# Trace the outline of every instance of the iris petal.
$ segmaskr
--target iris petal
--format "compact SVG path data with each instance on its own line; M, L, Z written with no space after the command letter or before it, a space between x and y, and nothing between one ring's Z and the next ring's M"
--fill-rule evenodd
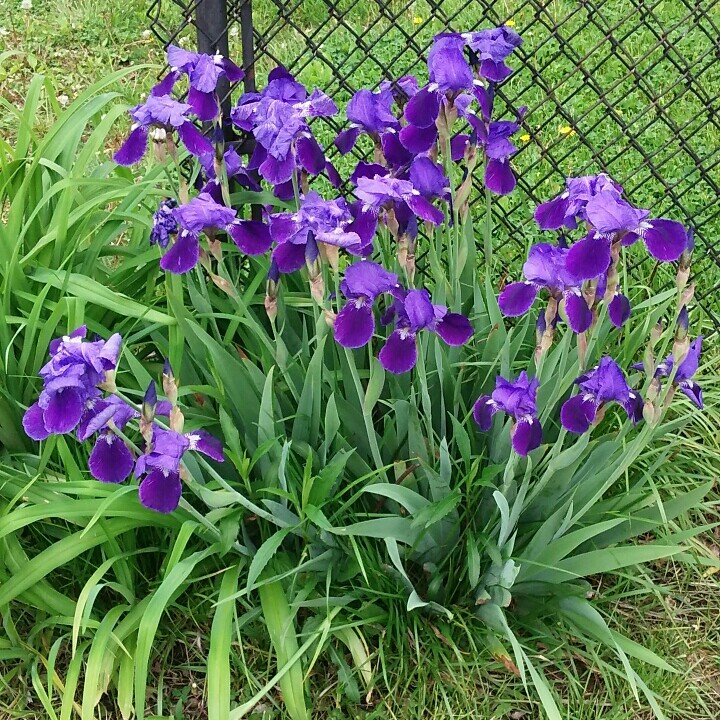
M173 472L165 473L162 469L154 469L142 480L139 490L139 497L142 504L151 509L164 513L170 513L176 509L180 500L182 489L179 473Z
M417 350L415 336L412 334L403 335L401 331L395 330L388 338L384 346L380 352L378 358L382 366L391 373L400 374L410 371L415 366L417 359Z
M355 301L351 300L344 306L335 319L334 327L335 339L342 346L348 348L357 348L365 346L371 340L375 326L371 304L364 304L358 307Z
M131 473L134 465L134 459L131 451L120 438L109 432L99 436L89 458L89 467L91 475L96 479L102 482L115 483L123 482Z

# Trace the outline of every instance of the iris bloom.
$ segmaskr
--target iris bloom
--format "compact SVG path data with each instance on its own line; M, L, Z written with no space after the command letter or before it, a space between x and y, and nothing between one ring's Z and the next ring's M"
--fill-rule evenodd
M580 289L582 282L567 268L568 249L559 247L546 243L540 243L531 248L523 268L525 280L507 285L498 298L499 307L506 316L520 316L529 310L541 289L547 289L551 297L558 301L564 299L566 316L571 329L577 333L585 332L592 323L593 315Z
M342 346L348 348L359 348L370 342L375 328L373 305L379 295L393 291L398 285L398 276L372 261L360 261L349 266L340 285L340 289L347 302L335 319L334 327L335 339Z
M209 140L200 133L188 116L192 106L164 95L158 96L151 95L146 102L131 108L129 112L133 122L130 134L114 156L115 162L121 165L129 166L139 161L145 153L151 130L157 129L164 140L164 134L175 129L186 148L192 154L197 156L214 151Z
M257 145L249 169L257 169L265 179L277 186L291 180L294 171L298 165L311 175L317 175L326 168L327 162L323 151L315 139L307 123L307 118L332 116L337 113L337 106L326 94L316 88L308 97L306 88L299 83L283 68L277 68L270 73L268 84L261 93L246 93L231 113L232 122L241 129L253 132Z
M546 230L557 230L564 226L570 229L576 229L578 220L587 220L585 209L589 201L600 192L611 192L617 199L621 197L623 188L612 180L607 174L600 174L566 179L566 190L559 196L538 206L534 214L535 219L541 229Z
M315 192L309 192L301 201L298 211L294 213L275 213L270 216L269 227L270 238L278 244L273 251L272 258L281 273L289 273L300 269L308 262L313 262L318 254L317 243L323 243L360 254L363 247L369 239L350 229L354 221L351 209L344 199L324 200ZM240 226L245 225L247 221L243 221Z
M199 430L183 434L161 428L156 425L153 428L151 443L147 451L136 460L135 477L142 478L139 490L139 497L143 505L158 512L169 513L176 509L179 503L182 489L179 471L184 453L191 450L200 452L219 462L224 459L221 443L204 430Z
M386 209L404 203L408 206L413 213L423 220L439 225L443 222L444 218L442 211L432 205L413 184L410 180L404 180L387 176L377 175L373 178L361 177L357 178L357 187L354 194L363 204L364 210L371 210L377 215L382 208Z
M673 380L674 385L696 405L699 409L703 409L702 389L692 378L697 373L702 346L702 336L698 336L692 343L685 358L678 367ZM670 355L657 366L654 376L656 378L669 377L672 373L674 365L673 355ZM633 369L643 370L643 364L639 363L632 366Z
M384 85L379 91L374 93L367 89L362 89L353 95L346 108L346 115L351 124L349 128L339 133L334 143L342 155L346 154L352 150L360 134L369 134L377 144L383 132L390 128L399 129L399 122L391 110L395 100L390 85Z
M243 188L259 191L260 187L244 165L240 156L234 148L230 147L225 151L223 159L227 180L234 180ZM207 180L200 193L208 193L217 203L222 203L222 191L219 179L216 174L215 155L213 153L200 156L199 160L205 172Z
M596 277L608 267L611 257L611 244L618 241L625 245L631 245L639 239L643 240L651 256L662 262L671 262L679 259L688 244L688 234L686 228L679 222L666 219L647 220L648 211L635 208L612 192L604 191L598 193L586 203L584 210L587 221L594 231L572 246L568 260L568 264L576 274L584 279Z
M160 203L157 210L153 215L153 223L150 235L150 245L158 245L163 249L167 247L172 236L176 235L179 230L178 223L173 211L178 205L177 201L173 198L167 198Z
M219 79L224 76L232 83L238 82L244 78L244 71L227 58L217 54L213 56L189 51L171 44L167 50L167 58L171 71L158 87L163 94L169 94L181 74L187 74L189 82L188 102L200 121L212 121L218 114L219 110L216 92Z
M395 330L391 333L379 354L378 358L383 367L390 372L397 374L407 372L415 366L417 359L417 348L416 337L419 332L426 330L436 333L446 344L453 346L460 346L466 343L474 333L469 320L461 314L449 313L447 307L433 304L427 289L403 291L398 289L394 293L396 297L394 305L385 322L395 316Z
M492 394L480 397L475 403L473 409L473 416L480 429L485 432L490 431L493 416L498 412L504 412L515 420L511 430L511 440L513 448L519 455L525 456L540 445L542 440L542 428L538 418L536 399L539 382L537 378L528 379L527 373L523 370L515 381L510 381L498 375L496 382L496 387Z
M200 234L212 228L228 230L236 215L236 211L223 205L216 203L208 193L201 193L186 204L178 207L172 211L180 229L175 242L169 251L163 255L159 264L162 268L176 274L185 273L195 267L199 259L199 240Z
M438 129L436 123L442 108L449 112L451 108L459 115L464 116L473 98L470 93L475 86L475 78L464 53L464 42L459 36L437 36L428 55L429 84L419 90L409 101L403 114L408 124L400 130L399 139L408 150L414 153L427 152L435 143L438 136Z
M50 344L51 360L38 372L44 381L44 387L37 402L29 407L23 418L23 425L28 436L35 440L44 440L51 434L64 434L70 432L77 426L86 410L100 394L98 387L107 380L107 373L115 370L122 340L120 334L114 334L106 341L85 342L86 326L81 326L63 338L53 340Z
M622 406L633 424L637 424L642 418L643 401L640 395L631 389L626 380L622 370L611 357L603 357L597 366L575 380L582 392L566 400L561 409L561 423L567 431L578 434L586 432L597 418L600 410L606 405L613 402Z
M140 414L115 395L104 399L98 399L86 412L77 430L77 436L81 443L96 433L99 433L90 455L88 465L92 476L101 482L119 483L125 480L133 471L134 459L132 452L114 430L122 430L129 421Z
M507 26L507 24L499 27L486 29L475 32L462 33L460 36L471 51L473 64L479 63L478 71L481 76L490 81L496 83L503 81L512 73L512 69L504 62L523 42L519 34Z

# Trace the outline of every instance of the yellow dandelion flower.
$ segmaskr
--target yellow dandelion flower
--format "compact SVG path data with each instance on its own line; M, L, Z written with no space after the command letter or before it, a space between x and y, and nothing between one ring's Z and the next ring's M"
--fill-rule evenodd
M509 27L513 27L517 24L516 23L513 19L507 19L504 24Z
M413 16L413 24L418 25L422 24L423 22L423 18L419 16L415 16L414 18Z
M523 142L528 142L530 139L530 135L526 133L520 136L520 140Z
M575 131L572 127L568 126L564 126L559 129L559 133L566 136L574 135Z

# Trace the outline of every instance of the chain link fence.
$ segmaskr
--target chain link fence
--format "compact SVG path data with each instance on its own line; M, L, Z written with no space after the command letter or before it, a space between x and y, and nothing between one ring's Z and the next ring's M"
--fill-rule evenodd
M341 107L359 89L410 73L426 80L425 58L434 35L445 30L469 31L506 23L514 26L525 42L510 59L515 71L498 92L505 116L513 116L516 108L527 106L513 163L519 181L515 192L495 204L496 244L516 276L525 250L541 236L532 218L533 207L562 190L565 177L605 171L623 185L631 202L651 210L652 215L682 220L696 231L695 276L700 279L695 301L712 327L720 329L720 77L720 0L478 0L396 1L367 0L152 0L147 10L151 28L161 41L229 55L246 68L245 90L262 87L270 69L281 63L310 87L317 86L329 93ZM672 282L673 268L656 267L639 253L630 271L636 279L659 288ZM334 118L316 121L315 132L328 149L342 124ZM349 173L349 158L335 158L344 177Z

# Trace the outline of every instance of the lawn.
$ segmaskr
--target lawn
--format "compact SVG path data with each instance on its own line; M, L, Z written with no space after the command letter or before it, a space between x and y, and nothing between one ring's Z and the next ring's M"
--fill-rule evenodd
M655 41L652 29L632 33L623 48L593 69L592 78L564 79L573 66L573 57L554 58L554 45L541 42L542 28L525 34L527 54L542 71L544 85L526 86L523 72L511 80L504 93L513 107L526 104L532 108L515 165L530 189L544 199L560 189L559 174L545 178L553 156L566 174L594 165L590 147L606 147L610 172L627 184L634 202L676 212L666 182L697 222L705 241L720 234L712 183L720 184L719 166L712 160L720 148L719 125L704 120L713 109L696 92L676 89L677 66L650 57L637 69L667 84L649 91L640 81L618 86L610 96L617 115L609 120L606 108L595 106L596 86L606 87ZM470 632L457 643L442 620L430 623L425 615L397 613L398 602L379 624L358 612L358 620L375 648L372 659L383 688L367 691L342 655L316 665L310 678L310 695L320 716L330 718L540 718L539 702L529 698L508 655ZM633 665L659 698L668 718L715 719L720 705L718 547L716 501L713 496L692 512L671 522L669 531L681 533L706 522L706 533L688 540L692 566L670 559L653 562L636 572L591 577L594 599L615 628L672 663L676 674L633 660ZM86 87L117 70L139 65L107 88L132 104L152 85L163 56L156 39L148 34L145 1L35 0L27 11L15 0L0 0L0 95L6 106L21 106L38 72L51 78L59 108L47 88L40 90L37 134L48 130L60 108L71 104ZM394 31L380 21L375 4L342 3L342 27L325 40L315 31L326 17L325 2L305 2L295 15L295 29L274 35L268 46L274 59L299 68L303 83L331 88L342 102L351 90L383 79L383 65L404 74L418 65L406 37L427 42L441 25L423 1L396 15ZM217 579L211 570L169 605L153 643L158 655L149 668L155 692L148 697L147 708L160 717L204 718L207 683L205 663L214 621ZM53 640L54 616L39 619L19 604L3 615L8 640L0 637L0 718L46 718L52 701L53 671L61 683L79 682L80 664ZM642 694L638 701L602 645L581 651L571 644L548 647L528 636L535 649L533 659L553 681L567 717L580 720L601 717L611 720L654 717ZM693 416L672 456L658 468L663 446L646 454L633 472L649 475L658 493L667 494L716 478L720 464L720 392L720 353L707 352L702 369L706 411ZM256 693L271 674L272 654L259 627L257 610L242 598L232 619L231 667L242 701ZM603 38L606 25L621 23L629 3L611 0L591 24L574 3L559 0L548 4L544 20L560 23L562 35L572 39L574 57L581 57ZM509 264L540 235L529 219L527 195L521 194L499 201L505 225L516 233L507 255ZM115 593L149 585L157 574L170 572L149 559L129 563L109 541L93 558L98 564L120 555ZM2 541L8 569L15 570L64 531L50 523L26 529L21 547L14 533ZM641 165L637 147L627 148L618 129L621 121L637 129L648 111L648 91L674 101L654 111L663 118L638 134L643 149L651 155L664 181ZM714 41L698 31L688 41L685 27L676 28L678 47L688 59L702 63ZM87 558L62 566L53 577L53 587L64 590L88 575ZM718 280L718 269L705 253L695 269L698 284L709 292ZM497 11L521 29L533 19L525 5L505 1ZM4 498L22 499L25 489L10 467L0 469ZM273 2L254 2L259 31L269 35L276 20ZM456 28L475 20L471 4L443 3ZM277 692L268 694L253 711L262 718L283 717ZM710 312L719 312L716 298L693 310L694 326L710 329ZM20 132L10 111L0 119L0 137L12 144ZM653 11L673 28L683 14L675 4L664 3ZM710 183L697 179L691 152L708 159ZM379 63L359 63L358 36L372 46ZM261 86L274 62L269 55L259 58L257 83ZM121 281L150 304L155 302L126 272ZM114 702L104 697L98 717L119 718ZM108 137L115 148L128 128L124 117ZM667 279L642 265L639 276L649 285ZM166 565L176 564L191 536L180 531L177 551ZM338 87L325 59L338 63L347 81ZM87 586L87 617L102 585ZM548 87L558 87L554 103L543 102ZM388 570L377 558L370 559L376 573ZM318 129L319 139L329 142L332 129ZM307 38L315 39L321 49L309 50ZM460 615L454 619L454 631L467 620ZM40 472L28 454L26 467ZM81 314L84 300L70 309ZM186 32L185 47L192 47L192 37ZM155 536L139 533L139 543ZM710 69L699 80L710 83Z

